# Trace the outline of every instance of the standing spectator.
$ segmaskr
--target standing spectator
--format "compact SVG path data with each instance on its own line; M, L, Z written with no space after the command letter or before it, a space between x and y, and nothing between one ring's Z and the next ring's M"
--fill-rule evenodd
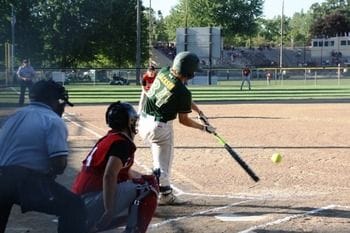
M114 221L120 226L120 218L118 224L118 218L128 216L127 232L146 232L148 225L152 218L157 205L158 185L155 177L142 175L130 169L134 161L134 153L136 149L134 142L134 137L137 133L136 128L138 117L137 113L131 105L127 103L122 103L118 101L110 105L107 110L105 116L106 122L111 129L108 133L97 142L83 162L82 168L73 185L73 191L78 194L83 196L87 208L88 224L88 228L90 232L94 232L113 228Z
M71 192L63 186L55 181L56 176L63 173L67 165L68 147L67 140L68 134L66 126L61 117L64 111L66 104L73 106L68 99L68 95L64 87L53 81L42 80L34 84L29 95L31 103L17 112L7 119L0 131L0 233L4 233L11 210L12 206L16 204L20 206L23 213L30 211L36 211L59 216L57 233L86 233L86 222L85 207L80 197Z
M144 105L146 98L145 99L145 94L150 88L155 79L157 72L154 66L152 65L150 65L148 69L145 73L142 78L141 85L142 83L142 89L141 96L139 102L138 109L138 113L140 113Z
M244 83L246 82L248 83L248 87L250 91L251 89L251 83L250 81L251 71L248 66L247 64L242 70L242 81L241 83L240 90L244 89L243 88Z
M179 204L184 203L177 198L174 194L170 183L171 169L173 157L174 136L173 127L173 120L178 117L180 123L185 126L201 130L212 134L216 129L209 125L203 125L192 119L188 115L193 110L197 112L200 116L204 117L203 113L192 100L191 92L187 88L184 83L194 77L194 73L198 70L199 64L199 58L194 53L188 52L181 52L175 56L172 68L168 67L161 69L149 91L146 94L146 102L140 116L139 129L140 135L146 142L150 144L151 150L153 157L153 165L154 173L160 174L159 185L160 183L160 195L159 204Z
M17 72L17 75L19 79L20 85L20 90L19 105L22 106L23 106L24 102L25 94L27 87L29 93L33 83L33 79L35 76L35 72L28 59L24 59L22 64L19 68Z

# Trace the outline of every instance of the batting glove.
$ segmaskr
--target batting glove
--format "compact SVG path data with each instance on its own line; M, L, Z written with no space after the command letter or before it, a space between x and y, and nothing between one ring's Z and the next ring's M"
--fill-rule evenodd
M207 131L206 132L211 134L215 133L216 129L216 128L210 125L204 125L203 130L203 131Z
M209 122L207 116L206 117L202 111L200 111L198 115L198 119L202 121L204 124L209 125Z

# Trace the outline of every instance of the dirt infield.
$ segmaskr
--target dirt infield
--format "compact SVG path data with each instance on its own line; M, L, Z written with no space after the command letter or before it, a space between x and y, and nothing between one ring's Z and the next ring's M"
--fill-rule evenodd
M172 181L180 198L190 201L190 204L181 206L159 206L148 232L153 233L208 232L206 233L239 232L273 233L278 232L350 232L350 183L349 179L350 163L350 103L333 104L318 104L222 104L200 105L219 134L234 148L259 176L261 181L256 183L249 178L212 135L182 126L175 122L175 154ZM69 141L71 149L71 155L67 171L59 180L69 187L82 159L98 138L105 133L104 114L106 106L99 106L79 106L68 108L65 117L70 132ZM19 213L18 208L14 208L6 233L32 232L45 233L55 232L55 217L34 213L23 215ZM136 168L143 172L149 172L152 164L150 152L137 135L136 143L139 147L136 156ZM284 155L281 164L272 164L270 157L275 151ZM121 228L108 232L122 232Z

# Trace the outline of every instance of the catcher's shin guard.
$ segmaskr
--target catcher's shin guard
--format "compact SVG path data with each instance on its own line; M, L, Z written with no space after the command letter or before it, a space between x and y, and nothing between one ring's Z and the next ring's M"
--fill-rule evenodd
M151 175L145 175L140 179L134 179L133 182L141 184L138 189L138 194L136 198L129 208L128 220L126 228L125 233L142 233L146 232L148 226L152 218L157 206L158 195L159 191L158 183L155 176Z

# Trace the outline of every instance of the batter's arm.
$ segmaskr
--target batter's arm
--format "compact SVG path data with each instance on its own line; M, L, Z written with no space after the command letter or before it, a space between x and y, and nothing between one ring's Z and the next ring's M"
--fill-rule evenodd
M203 114L203 112L201 111L196 103L192 101L191 105L191 109L199 114Z
M188 113L179 113L178 116L179 122L183 125L188 126L186 127L190 127L201 130L205 129L205 126L201 124L196 121L195 121L190 118L189 119Z

